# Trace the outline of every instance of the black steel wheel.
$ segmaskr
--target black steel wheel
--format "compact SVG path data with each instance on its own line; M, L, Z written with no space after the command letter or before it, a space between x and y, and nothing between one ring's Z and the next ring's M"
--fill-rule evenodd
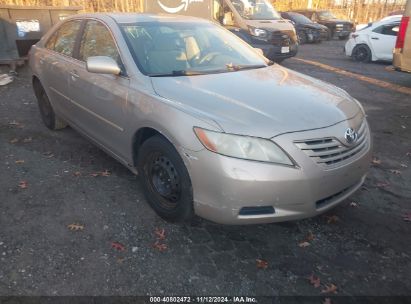
M369 62L371 59L371 52L370 48L366 45L365 44L362 44L355 46L352 52L352 58L354 61L361 62Z
M172 221L188 221L192 219L193 215L193 198L191 182L188 172L182 159L171 143L161 136L155 136L146 140L138 151L138 171L144 190L147 199L152 208L163 218Z

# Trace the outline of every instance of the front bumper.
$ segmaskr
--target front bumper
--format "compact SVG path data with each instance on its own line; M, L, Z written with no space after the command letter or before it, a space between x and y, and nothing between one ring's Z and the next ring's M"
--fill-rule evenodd
M344 30L336 29L334 33L335 36L338 37L348 37L352 31L350 30Z
M265 57L273 61L280 60L292 57L297 55L298 50L298 45L296 44L291 45L287 46L267 45L265 44L256 44L252 46L260 49L263 51ZM284 48L289 48L289 52L283 52Z
M352 52L355 46L356 46L356 42L355 39L351 38L345 43L344 50L344 51L346 55L347 56L351 57L352 56Z
M319 134L327 136L346 130L348 123L347 122L319 131L302 132L283 135L275 138L275 142L285 149L296 162L299 167L292 167L231 158L213 153L207 150L195 152L189 152L190 156L186 160L192 182L194 194L194 208L197 215L212 221L223 224L246 224L267 223L301 219L314 216L334 207L353 193L362 185L369 167L371 155L371 143L368 137L369 144L363 152L339 167L325 168L316 163L295 145L294 141L299 138L318 138ZM262 214L260 211L271 210L275 211ZM257 211L257 213L243 212L244 211Z

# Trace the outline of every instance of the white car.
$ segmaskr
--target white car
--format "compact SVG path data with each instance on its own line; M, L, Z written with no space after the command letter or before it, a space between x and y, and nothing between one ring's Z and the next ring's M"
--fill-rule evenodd
M346 55L351 57L353 60L362 62L377 61L379 60L384 61L393 61L393 49L394 49L401 19L401 16L397 16L393 16L387 17L379 21L369 24L365 27L351 34L349 39L345 45L345 51Z

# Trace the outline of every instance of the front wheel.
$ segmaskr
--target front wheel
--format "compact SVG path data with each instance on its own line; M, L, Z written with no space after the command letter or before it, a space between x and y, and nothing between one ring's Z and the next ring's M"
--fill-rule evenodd
M146 140L138 151L138 162L137 167L143 188L147 199L152 208L156 211L158 215L167 220L177 222L184 222L189 221L194 217L193 204L193 194L191 182L187 169L182 159L179 154L171 143L161 136L157 135Z
M366 45L365 44L361 44L356 46L355 46L352 52L352 58L354 61L361 62L368 62L371 60L371 56L372 57L370 48Z

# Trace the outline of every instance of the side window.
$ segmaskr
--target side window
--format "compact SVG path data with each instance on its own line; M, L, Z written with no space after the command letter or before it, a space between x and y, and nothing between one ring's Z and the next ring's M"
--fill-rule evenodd
M226 4L224 4L223 13L223 15L222 24L228 26L234 26L235 24L235 20L234 15L230 7Z
M381 32L381 34L385 35L396 36L397 36L399 29L399 25L397 24L393 24L389 25L383 26L383 28Z
M372 32L381 34L383 27L384 26L380 26L372 30Z
M95 56L107 56L112 58L121 65L120 57L115 43L108 29L101 23L97 21L88 21L85 28L80 47L79 59L85 61L90 57Z
M217 22L222 23L223 15L223 5L221 2L221 0L213 0L213 16L214 20L219 21Z
M75 45L76 40L81 24L81 20L73 20L75 21L70 21L64 24L59 28L54 45L54 49L55 51L68 56L72 56Z
M390 24L388 25L383 25L378 27L373 30L373 32L385 35L396 36L397 36L399 29L399 25L397 24Z
M55 43L57 38L58 30L53 33L53 34L49 39L45 45L46 48L52 50L54 50Z

